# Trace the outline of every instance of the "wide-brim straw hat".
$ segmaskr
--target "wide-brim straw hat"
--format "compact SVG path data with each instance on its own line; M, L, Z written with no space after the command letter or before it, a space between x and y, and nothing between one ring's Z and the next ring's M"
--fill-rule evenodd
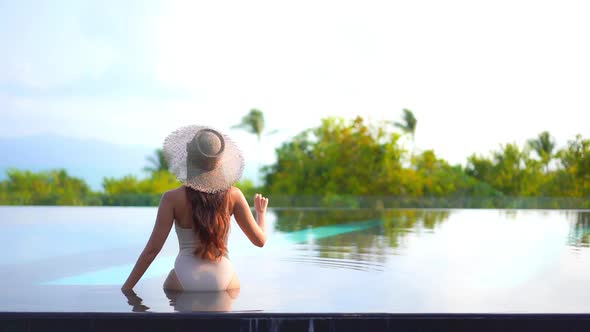
M184 185L196 190L208 193L216 193L228 189L241 178L244 167L244 161L243 154L231 138L212 128L207 126L192 125L177 129L165 138L163 152L169 167L169 171L175 175L180 182Z

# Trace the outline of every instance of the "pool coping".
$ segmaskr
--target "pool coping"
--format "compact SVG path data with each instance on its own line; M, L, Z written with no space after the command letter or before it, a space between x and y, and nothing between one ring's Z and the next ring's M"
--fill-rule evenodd
M400 313L293 313L267 312L200 312L188 313L176 312L172 313L96 312L0 312L0 331L6 331L127 331L131 330L160 331L220 330L226 331L391 331L574 331L590 331L590 314L580 313L562 313L558 314L544 313Z

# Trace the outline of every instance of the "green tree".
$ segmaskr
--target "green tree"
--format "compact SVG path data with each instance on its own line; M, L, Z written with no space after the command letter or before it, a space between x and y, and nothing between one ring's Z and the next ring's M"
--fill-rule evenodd
M153 173L150 177L143 179L139 179L132 175L127 175L119 179L111 177L107 177L103 179L103 184L104 190L107 195L132 194L160 194L179 186L180 182L172 174L167 171L159 171Z
M565 148L561 149L557 154L559 160L562 167L556 174L550 187L558 196L577 197L585 197L590 196L590 139L584 139L581 135L577 135L574 140L570 140Z
M541 172L541 163L531 158L527 149L520 149L518 145L513 143L500 146L500 151L492 151L492 159L484 157L473 155L468 158L468 164L466 168L466 173L481 181L486 182L496 189L506 195L515 196L533 196L538 195L538 191L543 182L543 178Z
M548 167L550 162L553 158L554 150L556 146L555 139L550 135L548 131L542 131L536 139L531 139L527 141L527 145L534 150L540 159L542 163L545 168L545 172L548 173Z
M20 205L84 205L91 199L92 193L86 183L81 179L70 176L67 171L62 169L38 172L24 171L14 169L6 171L7 179L1 182L0 188L3 193L0 197L3 204Z
M415 138L415 133L417 124L417 120L414 115L412 111L408 109L403 109L402 122L394 122L393 125L398 128L401 129L404 134L409 134L411 137L413 142Z
M233 126L231 128L243 129L252 134L256 135L259 147L261 143L261 138L263 134L267 135L271 135L277 132L277 130L270 131L265 133L265 121L263 112L253 107L245 116L243 116L240 123ZM260 161L258 161L258 177L260 181Z
M403 178L399 175L401 167L400 159L403 152L397 144L399 135L387 131L384 127L368 125L360 116L348 123L343 118L332 118L324 119L319 127L304 131L288 142L284 143L276 150L277 160L275 164L265 168L265 181L270 192L286 194L323 195L336 195L345 194L366 195L397 192L403 187L399 185Z
M154 173L162 171L168 171L169 166L167 162L162 149L156 149L153 155L146 158L149 164L149 165L144 167L143 170L152 173Z
M306 130L276 149L277 159L275 164L265 168L265 184L268 191L277 194L303 196L320 196L322 205L336 205L357 206L359 203L346 195L365 196L442 197L452 195L472 194L480 196L486 194L495 195L497 191L469 176L459 167L450 166L447 162L439 158L430 150L413 157L411 167L404 167L402 162L406 157L407 152L398 144L399 134L389 131L387 125L369 123L360 116L350 121L340 118L331 117L323 120L319 127Z
M411 158L416 174L416 180L422 185L421 194L428 197L449 197L453 196L470 197L480 197L484 196L491 197L497 197L500 193L484 182L478 180L466 174L460 166L452 166L446 161L437 157L433 150L427 150Z
M139 185L139 180L135 176L131 175L127 175L120 179L112 177L105 177L103 180L103 186L104 190L107 195L128 194L140 194Z
M257 109L253 108L244 116L242 118L240 123L231 127L236 128L243 129L252 134L256 135L258 142L260 142L263 133L265 128L265 121L263 112Z

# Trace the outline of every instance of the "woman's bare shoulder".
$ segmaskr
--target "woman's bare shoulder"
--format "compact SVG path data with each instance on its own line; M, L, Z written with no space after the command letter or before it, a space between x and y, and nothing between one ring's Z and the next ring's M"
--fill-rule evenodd
M232 211L232 215L236 205L241 204L243 204L244 199L245 200L244 196L242 192L239 188L232 186L229 190L230 211Z
M162 198L162 200L165 200L173 203L182 202L186 199L185 193L186 194L184 186L181 186L167 191L163 193Z
M234 202L241 202L246 200L244 195L241 190L237 187L232 186L229 190L230 190L230 197L233 203Z

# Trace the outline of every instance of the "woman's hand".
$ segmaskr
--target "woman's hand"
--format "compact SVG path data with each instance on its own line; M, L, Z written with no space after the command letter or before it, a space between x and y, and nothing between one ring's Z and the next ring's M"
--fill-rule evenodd
M266 211L268 204L268 198L264 197L260 194L256 194L254 198L255 207L257 214L262 215L264 215Z
M142 303L143 299L138 296L132 289L128 290L123 290L123 287L122 289L123 293L127 299L127 303L132 306L132 311L135 312L144 312L148 310L148 309L151 309Z

